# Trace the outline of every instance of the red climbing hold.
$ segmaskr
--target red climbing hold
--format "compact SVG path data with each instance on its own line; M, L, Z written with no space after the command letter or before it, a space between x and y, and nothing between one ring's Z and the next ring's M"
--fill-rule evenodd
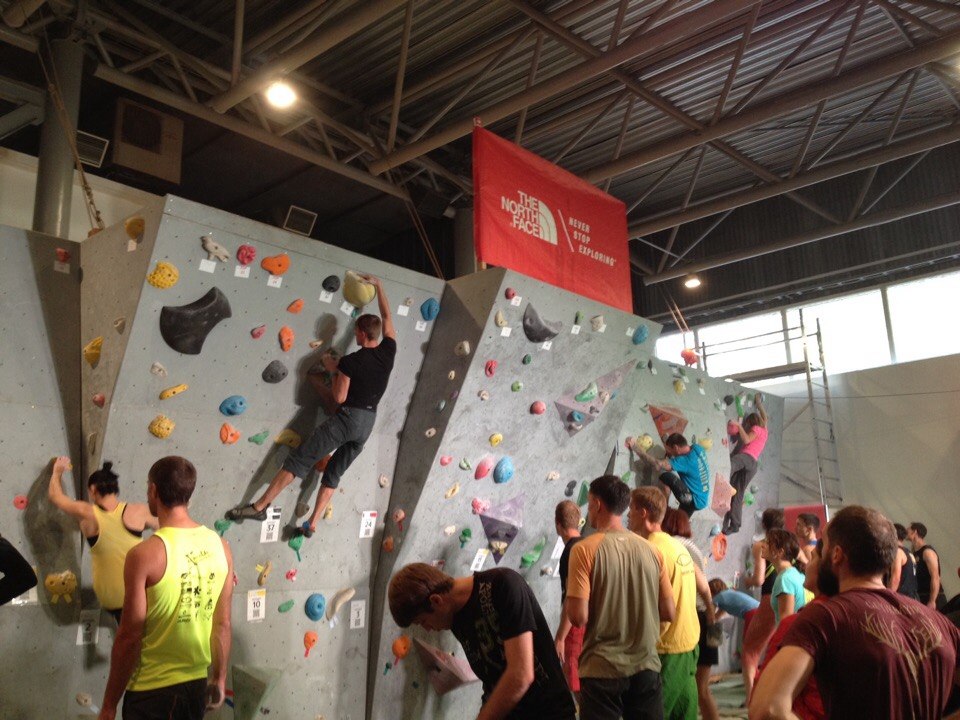
M699 357L695 350L687 348L681 351L681 357L687 366L693 366L697 364Z
M508 300L512 300L516 295L516 293L514 289L509 287L505 289L505 298Z
M485 373L487 377L493 377L495 373L498 364L496 360L490 360L486 362L485 369Z
M545 402L537 400L530 407L531 414L540 415L544 413L546 409Z
M283 326L279 332L279 340L280 346L283 352L287 352L292 348L294 340L294 332L289 326Z
M282 276L290 268L290 259L288 255L284 254L272 256L264 258L261 262L261 267L272 275L277 276Z
M19 510L23 510L27 507L28 503L28 498L24 495L16 495L13 500L13 504L15 508Z
M256 259L256 248L247 244L242 244L237 248L236 256L239 263L244 266L248 265Z
M250 333L252 338L257 339L261 338L264 334L266 329L266 325L259 325L251 330Z
M58 262L65 263L69 262L71 258L71 253L67 250L63 248L56 248L56 255Z
M304 302L302 298L299 298L291 303L287 308L287 311L293 314L299 314L302 310L304 306Z

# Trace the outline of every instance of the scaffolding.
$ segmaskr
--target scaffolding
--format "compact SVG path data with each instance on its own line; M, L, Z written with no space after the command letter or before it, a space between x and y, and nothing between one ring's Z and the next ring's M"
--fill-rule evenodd
M780 365L730 374L725 377L747 385L765 380L803 378L806 386L805 402L800 398L785 398L785 410L784 433L803 418L810 418L810 432L807 436L807 451L798 454L810 461L781 462L781 474L784 479L824 505L842 504L843 494L838 457L831 395L822 334L819 319L815 320L815 329L807 326L802 309L799 311L799 325L789 326L784 315L783 329L733 340L709 344L696 342L701 368L709 373L709 359L722 355L776 345L785 345L787 363ZM794 348L799 343L802 359L793 362Z

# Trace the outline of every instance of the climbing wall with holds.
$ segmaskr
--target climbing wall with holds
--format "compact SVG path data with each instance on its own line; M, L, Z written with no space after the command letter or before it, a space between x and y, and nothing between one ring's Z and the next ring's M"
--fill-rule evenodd
M464 658L453 637L396 628L385 602L385 589L391 574L405 564L418 561L438 563L452 576L468 574L472 567L508 567L520 571L537 595L550 623L557 623L560 593L553 555L556 539L553 520L555 504L567 497L577 500L585 483L604 473L620 443L625 420L636 403L638 363L645 368L659 331L658 325L508 271L490 270L448 282L419 384L401 437L399 462L384 540L393 552L384 552L375 585L375 626L370 651L368 710L370 718L421 717L469 717L479 708L479 687L437 696L416 653L397 662L393 642L406 635ZM393 518L403 513L402 527Z
M756 410L755 399L757 391L719 378L712 378L677 358L677 364L653 358L632 375L629 381L636 386L634 398L621 431L616 470L632 486L658 484L657 474L642 464L625 447L626 438L632 437L654 457L664 458L662 435L680 431L690 442L705 448L710 470L710 495L707 507L694 513L691 522L693 538L706 559L708 579L718 577L734 588L736 573L744 574L755 533L760 532L759 515L765 507L777 507L783 418L783 399L767 394L761 399L768 416L769 437L755 476L745 493L741 527L738 533L719 538L724 513L729 506L730 452L735 440L727 435L727 423ZM737 643L731 637L731 625L726 623L727 635L721 648L720 663L715 671L728 671L737 665ZM676 499L671 499L671 506L676 507Z
M74 523L59 515L46 499L51 457L67 452L71 437L79 438L79 350L80 244L0 226L0 246L4 249L0 268L0 428L0 532L36 569L40 584L23 598L0 608L0 637L4 638L0 664L0 718L28 718L67 717L72 703L65 688L74 686L81 666L75 645L81 600L87 598L74 583L81 576L79 536Z
M221 531L232 546L237 578L233 609L233 672L227 686L237 699L237 718L254 716L363 718L369 618L370 581L379 555L379 541L361 535L362 527L378 534L392 489L397 441L435 321L420 306L442 293L443 282L175 198L168 198L157 224L155 245L136 286L141 298L135 312L126 314L127 349L109 402L110 416L99 457L113 461L127 497L142 498L149 466L162 455L181 454L196 464L200 478L190 510L196 519ZM325 414L323 402L308 378L328 349L343 354L355 350L354 318L362 312L379 313L372 287L359 281L352 271L381 276L397 328L398 354L374 432L333 497L331 515L319 522L316 534L296 550L288 544L289 533L314 503L318 477L295 483L277 499L278 521L232 523L222 520L225 510L259 496L295 443L306 439ZM103 318L109 327L114 310Z

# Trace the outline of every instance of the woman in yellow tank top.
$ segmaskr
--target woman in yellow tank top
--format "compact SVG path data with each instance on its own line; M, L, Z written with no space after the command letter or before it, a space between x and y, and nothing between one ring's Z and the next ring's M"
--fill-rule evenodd
M103 608L112 614L119 623L124 596L124 562L128 551L141 541L142 534L145 528L157 529L158 521L150 512L146 504L120 502L118 476L112 470L112 463L106 461L102 468L92 473L88 481L88 502L72 499L63 492L62 477L64 471L73 468L68 457L58 457L54 463L47 496L57 508L75 518L90 547L94 591Z

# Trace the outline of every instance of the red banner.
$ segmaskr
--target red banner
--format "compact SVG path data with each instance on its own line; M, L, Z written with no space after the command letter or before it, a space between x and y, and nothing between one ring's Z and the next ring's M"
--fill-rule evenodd
M475 243L479 261L514 270L534 278L632 313L633 307L629 263L625 206L622 202L548 161L477 126L473 133L473 158Z

